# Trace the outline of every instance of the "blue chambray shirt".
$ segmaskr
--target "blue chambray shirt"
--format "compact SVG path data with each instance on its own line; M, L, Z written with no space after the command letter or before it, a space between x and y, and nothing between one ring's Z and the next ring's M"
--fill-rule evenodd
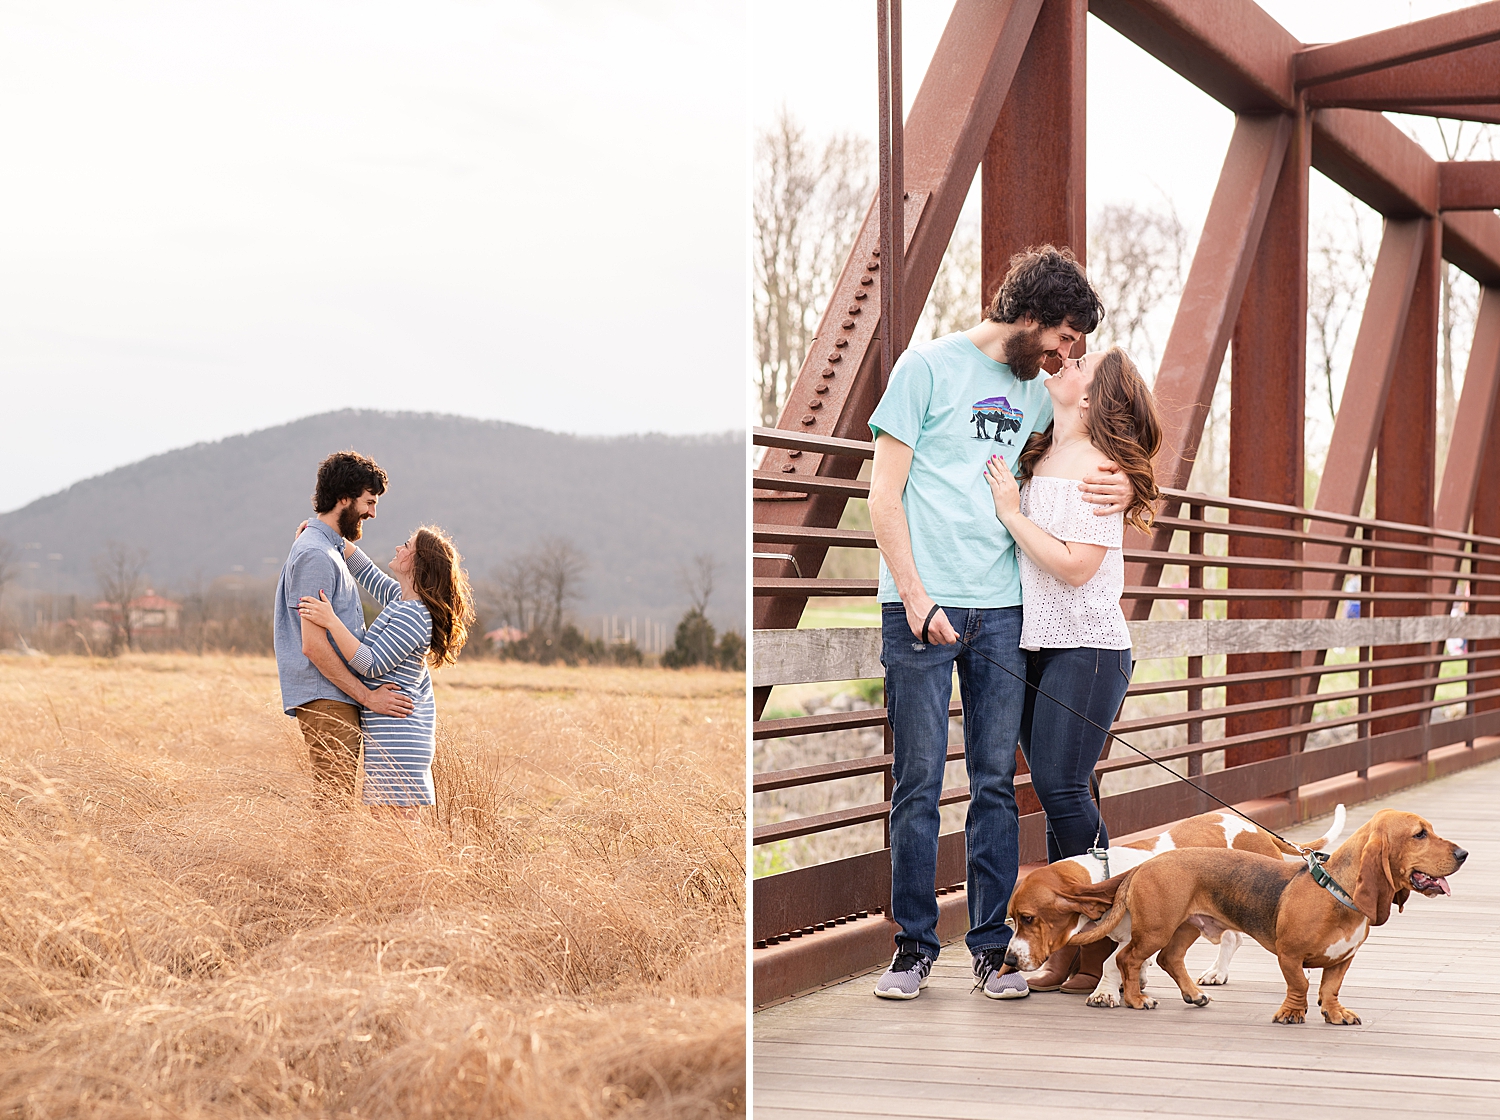
M365 627L359 592L342 555L344 542L337 532L314 516L294 543L279 578L273 616L274 642L284 710L289 717L297 707L321 698L349 703L357 703L327 679L302 652L301 625L298 603L301 596L317 597L320 590L326 591L335 613L356 637L363 638ZM330 646L339 653L330 636Z

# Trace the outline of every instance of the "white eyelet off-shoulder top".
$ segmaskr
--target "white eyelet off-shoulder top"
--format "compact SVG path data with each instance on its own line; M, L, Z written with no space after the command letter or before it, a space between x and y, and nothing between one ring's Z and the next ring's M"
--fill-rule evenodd
M1031 478L1020 490L1020 512L1034 524L1061 541L1101 545L1108 549L1099 569L1089 581L1075 588L1037 566L1018 545L1016 549L1023 594L1023 625L1020 643L1021 649L1070 648L1130 649L1132 640L1119 601L1124 586L1123 513L1098 518L1092 505L1084 500L1074 479L1044 476Z

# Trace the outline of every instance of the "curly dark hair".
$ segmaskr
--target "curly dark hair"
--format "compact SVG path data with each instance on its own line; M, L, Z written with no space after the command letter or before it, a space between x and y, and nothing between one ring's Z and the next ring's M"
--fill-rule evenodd
M1084 335L1093 332L1103 315L1103 304L1069 248L1047 244L1028 248L1011 257L1009 269L987 312L989 320L1012 324L1028 315L1044 328L1054 328L1066 323Z
M331 512L343 498L357 499L366 491L379 495L385 492L388 476L373 460L349 449L331 454L319 464L313 500L314 509L319 515Z

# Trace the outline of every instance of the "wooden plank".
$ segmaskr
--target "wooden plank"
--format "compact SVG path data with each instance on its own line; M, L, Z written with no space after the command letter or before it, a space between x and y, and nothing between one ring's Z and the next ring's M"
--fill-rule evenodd
M897 1004L872 998L875 973L759 1013L754 1021L753 1096L757 1118L860 1116L1011 1117L1019 1110L1122 1117L1243 1115L1250 1111L1302 1106L1322 1116L1492 1115L1500 1083L1500 1001L1500 838L1493 829L1493 805L1500 800L1500 762L1350 809L1345 836L1387 805L1420 813L1440 834L1470 849L1469 864L1452 878L1452 898L1414 898L1361 948L1344 986L1343 997L1365 1020L1360 1027L1334 1028L1317 1021L1290 1028L1269 1023L1285 987L1274 958L1252 942L1235 957L1230 985L1208 989L1214 1002L1202 1009L1182 1005L1169 978L1154 969L1149 988L1162 1005L1151 1013L1087 1008L1082 1000L1051 993L999 1004L973 994L967 954L960 942L945 948L921 1000ZM1215 949L1201 940L1189 951L1188 966L1195 974L1211 962ZM1326 821L1310 821L1285 831L1293 840L1319 836Z
M1199 619L1129 622L1135 659L1357 647L1500 637L1500 615L1473 615L1342 619L1230 620ZM788 630L756 630L753 636L753 683L754 687L880 678L885 674L880 662L881 631L877 626Z

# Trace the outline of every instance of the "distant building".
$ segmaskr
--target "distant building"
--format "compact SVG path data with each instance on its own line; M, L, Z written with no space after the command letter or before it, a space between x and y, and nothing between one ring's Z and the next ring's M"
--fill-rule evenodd
M174 631L178 629L181 604L177 602L157 595L151 588L144 595L127 603L131 632L140 635ZM95 613L112 621L118 617L118 608L109 602L100 601L93 605Z

